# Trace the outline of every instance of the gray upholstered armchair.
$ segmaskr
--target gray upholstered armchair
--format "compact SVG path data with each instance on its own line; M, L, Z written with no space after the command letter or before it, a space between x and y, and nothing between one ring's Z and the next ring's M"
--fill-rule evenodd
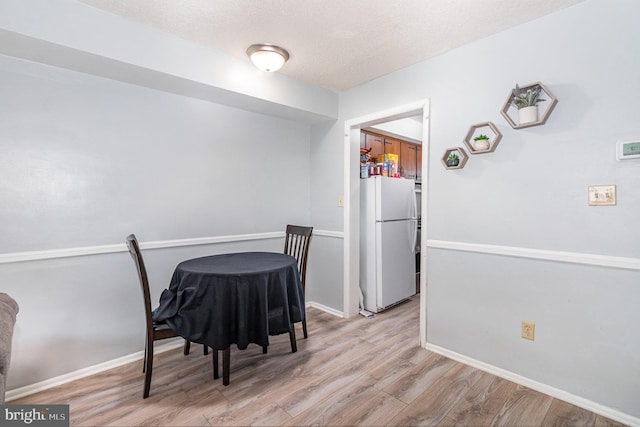
M0 404L5 403L5 393L7 373L11 355L12 337L17 314L19 310L18 304L8 295L4 293L0 293Z

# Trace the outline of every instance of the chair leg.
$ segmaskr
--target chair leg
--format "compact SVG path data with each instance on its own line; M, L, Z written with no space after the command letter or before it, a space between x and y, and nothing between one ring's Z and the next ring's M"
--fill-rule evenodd
M190 352L190 341L185 339L184 348L184 354L185 356L189 354ZM205 344L203 344L203 353L205 356L208 355L208 346Z
M290 329L289 336L290 334L291 352L293 353L297 352L297 346L296 341L295 328L293 323L291 323L290 325Z
M308 337L307 329L306 318L302 321L303 330L303 334L305 339L309 338Z
M230 346L224 350L223 351L223 385L228 387L229 383L230 371Z
M144 373L146 372L147 356L147 348L148 344L146 342L145 345L144 353L143 364L143 368L142 372Z
M146 352L145 363L146 370L143 394L143 399L145 399L149 396L151 380L152 373L153 359L153 342L147 344L148 348Z
M218 350L212 349L213 355L212 357L213 361L213 378L218 380L219 376L219 367Z
M267 346L263 346L262 349L263 354L267 354Z

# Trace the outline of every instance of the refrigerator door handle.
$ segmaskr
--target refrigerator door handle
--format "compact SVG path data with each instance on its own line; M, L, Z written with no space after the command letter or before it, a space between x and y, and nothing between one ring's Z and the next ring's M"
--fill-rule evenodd
M412 222L413 226L413 230L412 234L413 236L412 249L412 253L417 253L416 244L417 246L418 220L418 214L417 197L417 193L415 189L412 189L412 196L411 198L413 210L413 218L416 218Z
M411 222L413 231L412 233L413 237L412 241L412 245L411 249L413 254L417 253L416 252L417 236L418 228L417 226L418 222L417 220L413 220L409 222Z
M411 195L412 197L410 198L412 206L412 210L411 217L414 218L418 218L417 198L415 189L411 189Z

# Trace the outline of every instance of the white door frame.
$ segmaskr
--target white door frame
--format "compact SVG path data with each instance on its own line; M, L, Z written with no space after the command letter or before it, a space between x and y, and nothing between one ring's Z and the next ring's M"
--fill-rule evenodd
M422 175L423 179L421 203L422 225L421 238L420 313L420 345L424 346L426 342L426 315L427 299L426 278L427 206L428 195L429 125L430 103L429 99L423 99L413 103L404 105L345 121L344 130L344 243L344 305L343 312L345 317L353 317L359 313L359 300L360 296L359 279L360 210L359 160L360 156L360 129L372 125L422 114L423 121L422 142L423 159L428 160L422 162Z

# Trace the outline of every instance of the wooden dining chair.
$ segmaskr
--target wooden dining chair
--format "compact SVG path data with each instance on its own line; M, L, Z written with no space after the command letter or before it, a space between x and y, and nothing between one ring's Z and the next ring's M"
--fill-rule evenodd
M285 238L284 253L293 256L297 261L304 296L305 290L307 263L309 248L313 227L300 226L294 225L287 225ZM294 348L295 338L295 329L293 323L291 326L290 338L292 341L292 349ZM302 320L303 335L305 339L308 338L306 318Z
M143 398L149 397L152 372L154 343L160 340L177 337L179 335L174 331L165 323L158 323L154 322L152 312L148 277L147 273L138 242L134 234L130 234L126 239L127 246L136 266L143 295L145 314L146 327L145 350L143 365L143 371L145 375ZM218 351L213 351L214 378L218 378ZM189 353L190 341L185 339L184 352L185 355ZM204 355L208 354L208 348L205 344Z

